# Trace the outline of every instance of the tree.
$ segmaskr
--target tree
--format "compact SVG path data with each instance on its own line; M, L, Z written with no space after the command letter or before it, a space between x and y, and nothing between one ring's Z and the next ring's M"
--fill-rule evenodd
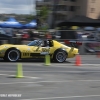
M36 16L34 15L30 15L26 16L27 23L28 22L29 22L36 18Z
M48 29L47 19L48 17L49 12L49 8L46 6L42 6L37 12L38 19L39 21L39 25L40 25L39 29L43 29L44 30Z

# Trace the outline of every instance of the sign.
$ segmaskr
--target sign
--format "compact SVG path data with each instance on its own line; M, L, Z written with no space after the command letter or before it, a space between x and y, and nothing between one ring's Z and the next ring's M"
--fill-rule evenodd
M44 55L48 55L50 50L50 48L42 48L42 50L41 54Z

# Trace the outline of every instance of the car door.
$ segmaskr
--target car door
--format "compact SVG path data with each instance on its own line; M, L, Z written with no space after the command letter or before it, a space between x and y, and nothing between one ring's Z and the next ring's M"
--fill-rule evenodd
M34 58L34 57L38 58L39 57L43 57L48 54L50 54L50 52L52 48L53 47L43 47L33 46L35 47L31 47L31 52L30 56Z
M35 57L41 56L40 55L40 54L42 50L43 49L39 46L31 46L31 52L30 56Z
M53 47L48 46L44 46L38 45L40 46L31 46L31 52L30 56L35 57L41 57L42 55L42 57L46 55L46 54L50 54L52 50Z

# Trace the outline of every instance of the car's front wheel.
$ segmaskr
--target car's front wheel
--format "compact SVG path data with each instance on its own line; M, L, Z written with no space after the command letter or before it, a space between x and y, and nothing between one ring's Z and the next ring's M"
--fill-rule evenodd
M54 61L61 63L65 62L67 57L67 53L65 51L61 50L57 51L54 55Z
M12 62L14 62L18 61L18 60L20 57L20 52L19 51L15 49L12 49L7 51L5 56L4 59L5 60Z

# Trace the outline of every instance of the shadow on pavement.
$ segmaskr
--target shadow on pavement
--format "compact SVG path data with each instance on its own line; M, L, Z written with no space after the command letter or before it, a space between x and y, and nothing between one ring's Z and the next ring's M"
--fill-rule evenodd
M34 62L32 63L36 62L34 63L38 62L36 63L41 63L45 62L44 59L22 59L24 60L20 60L16 62L21 62L25 63L28 62L26 63ZM0 58L0 62L8 62L10 61L5 61L1 59ZM68 61L64 61L66 62L62 62L65 63L72 63ZM51 63L56 63L58 62L51 61ZM12 63L16 63L14 62L9 62Z

